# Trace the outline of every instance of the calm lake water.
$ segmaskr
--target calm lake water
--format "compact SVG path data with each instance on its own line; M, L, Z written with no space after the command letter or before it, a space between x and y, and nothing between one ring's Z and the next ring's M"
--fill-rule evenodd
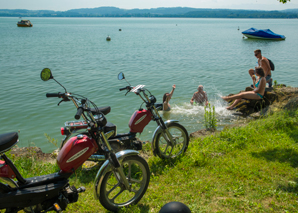
M157 97L157 101L161 102L163 93L170 92L172 85L176 83L176 89L170 102L172 109L169 113L163 113L164 119L178 119L190 133L204 128L204 108L199 106L192 107L188 102L199 84L203 85L211 104L215 106L219 129L238 118L225 109L226 103L221 100L220 96L238 92L252 83L247 71L255 66L256 60L253 53L254 49L261 49L263 54L274 62L276 69L273 73L273 79L280 83L297 87L298 67L297 53L298 47L298 19L191 19L115 18L29 18L34 26L30 28L21 28L16 25L18 18L0 18L0 70L1 100L0 133L20 130L20 139L19 146L40 146L44 152L52 152L56 147L47 141L44 132L60 142L64 138L60 134L60 127L67 121L73 120L76 110L71 102L65 102L57 106L59 99L45 97L46 92L63 92L63 88L53 81L43 82L40 78L40 71L46 67L51 69L56 80L65 86L69 92L80 94L87 97L99 106L111 106L111 113L107 115L107 120L117 125L119 134L129 131L128 122L132 113L140 107L141 99L132 93L126 95L118 89L127 85L126 81L117 81L118 72L124 72L127 80L133 85L143 84ZM286 41L272 41L243 39L241 32L252 27L263 29L269 28L274 32L286 35ZM145 129L140 138L149 141L157 125L152 122ZM111 41L105 41L109 34Z

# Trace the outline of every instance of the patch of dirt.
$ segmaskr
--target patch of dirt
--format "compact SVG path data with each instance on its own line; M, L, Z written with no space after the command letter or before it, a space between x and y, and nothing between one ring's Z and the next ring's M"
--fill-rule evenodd
M56 162L56 156L55 152L51 153L46 153L42 152L42 150L38 147L26 147L20 148L16 147L12 149L10 153L16 156L17 157L25 157L29 158L33 156L37 159L36 160L40 161L53 163Z
M214 134L213 135L218 132L219 132L219 131L212 129L202 129L195 132L191 133L190 132L190 137L193 138L203 138L209 135L210 135Z

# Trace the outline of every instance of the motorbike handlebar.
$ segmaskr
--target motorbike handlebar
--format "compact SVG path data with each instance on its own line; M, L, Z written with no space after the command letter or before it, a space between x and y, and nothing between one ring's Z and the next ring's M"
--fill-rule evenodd
M59 93L61 92L57 93L46 93L46 97L56 97L60 98L64 97L64 93Z
M122 87L124 88L120 88L119 91L126 90L128 88L126 87Z
M131 90L132 87L130 86L125 86L127 87L120 88L119 91L126 90Z
M75 116L74 115L75 119L78 119L76 120L80 119L81 115L83 112L83 108L79 107L77 110L77 112Z

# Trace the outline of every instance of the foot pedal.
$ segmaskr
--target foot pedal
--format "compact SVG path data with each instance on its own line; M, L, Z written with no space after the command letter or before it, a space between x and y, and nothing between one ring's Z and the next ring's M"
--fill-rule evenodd
M81 193L86 191L86 188L84 187L80 187L77 189L78 193Z
M136 150L142 150L142 142L138 140L134 141L133 142L135 149Z

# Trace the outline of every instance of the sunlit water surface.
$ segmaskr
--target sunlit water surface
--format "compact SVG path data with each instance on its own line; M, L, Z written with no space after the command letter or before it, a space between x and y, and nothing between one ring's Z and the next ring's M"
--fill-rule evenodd
M172 111L165 113L161 113L164 118L178 120L190 133L204 128L204 106L191 106L189 102L198 85L202 83L212 106L215 106L219 130L225 125L235 121L238 117L225 109L226 104L219 96L237 92L252 84L247 72L257 62L252 52L258 48L275 63L276 69L273 73L273 79L280 83L292 86L298 86L297 77L298 19L200 19L116 18L29 18L34 26L30 28L22 28L15 26L19 18L0 18L0 67L1 79L0 132L20 131L20 139L19 146L40 146L44 152L52 152L56 147L47 141L44 132L60 142L63 137L60 133L60 127L67 121L73 120L76 111L73 105L69 102L57 106L59 99L45 97L46 92L63 92L63 88L53 81L44 82L40 80L40 71L46 67L51 69L56 80L63 84L69 92L81 94L87 97L99 106L111 106L112 110L107 116L108 121L116 124L120 133L129 132L128 123L132 113L140 107L141 99L131 93L126 96L118 89L127 85L125 81L117 81L118 72L124 72L127 80L133 85L144 84L157 98L160 103L164 92L170 92L172 85L177 84L171 103ZM275 32L286 36L286 41L272 41L243 39L241 32L251 27L260 28L269 28ZM156 127L156 123L152 122L144 130L140 139L150 140ZM105 41L109 34L111 41Z

